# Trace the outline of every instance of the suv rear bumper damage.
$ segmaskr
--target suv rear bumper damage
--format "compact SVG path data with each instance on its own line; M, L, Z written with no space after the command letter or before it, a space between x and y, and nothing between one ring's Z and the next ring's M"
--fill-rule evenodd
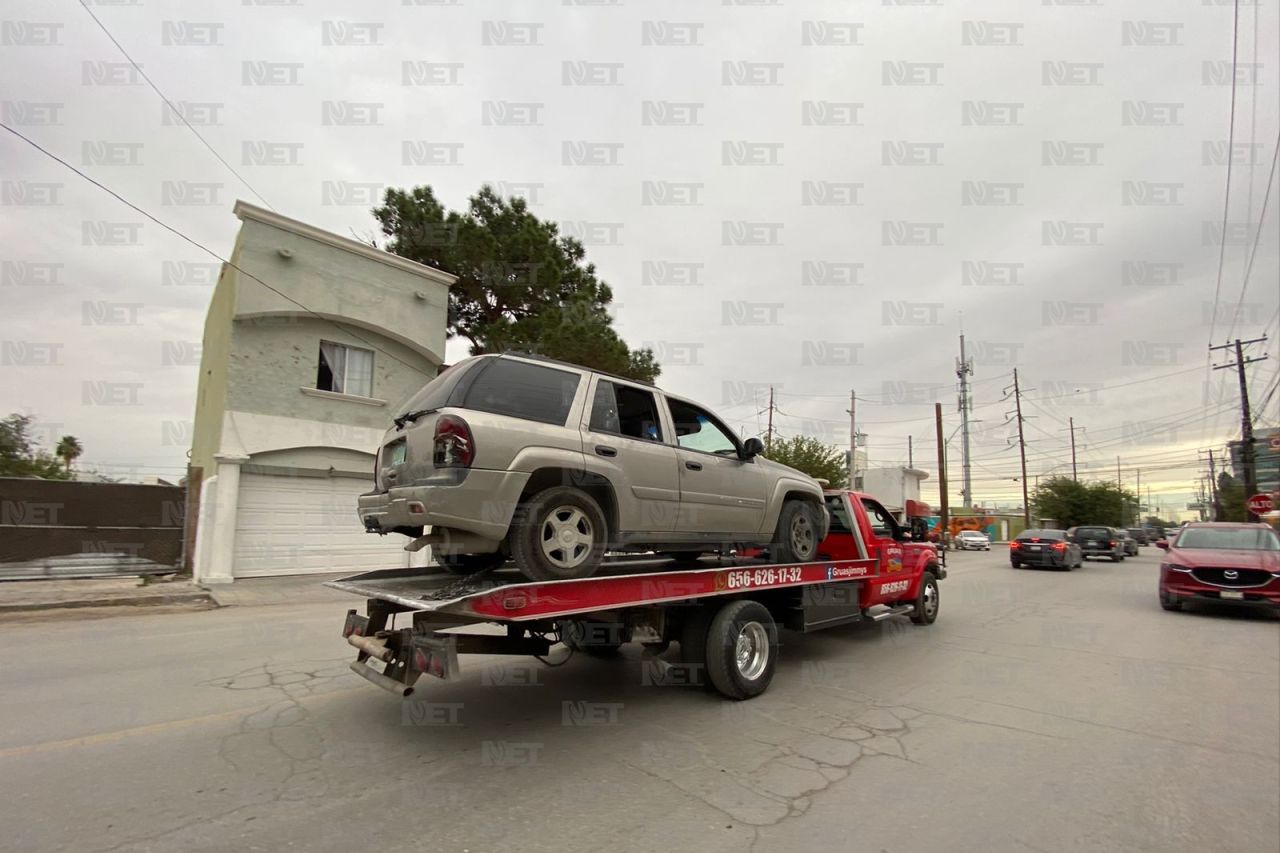
M479 469L468 469L462 477L451 476L444 482L390 488L386 491L362 494L358 501L358 514L367 532L388 533L400 528L445 527L471 532L483 537L500 540L505 537L520 496L529 477L528 473Z

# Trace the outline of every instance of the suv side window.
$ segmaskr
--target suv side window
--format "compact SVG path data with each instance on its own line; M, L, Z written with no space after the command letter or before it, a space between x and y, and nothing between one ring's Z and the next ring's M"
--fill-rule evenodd
M464 408L504 415L556 425L564 425L573 402L580 380L579 374L505 358L493 358L480 368L469 372L457 390L465 392L465 399L459 405Z
M676 432L677 442L681 448L727 456L738 456L739 446L732 433L708 412L694 405L681 401L667 398Z
M659 442L663 440L656 402L653 393L602 379L598 381L593 401L589 428L594 431L620 435L632 438Z

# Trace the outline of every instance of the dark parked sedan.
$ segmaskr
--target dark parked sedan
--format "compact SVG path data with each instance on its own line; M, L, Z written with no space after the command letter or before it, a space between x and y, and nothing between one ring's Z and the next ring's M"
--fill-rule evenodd
M1128 533L1136 540L1139 546L1145 546L1149 545L1154 541L1150 534L1153 532L1146 528L1139 527L1128 529Z
M1125 560L1125 549L1120 532L1110 527L1102 526L1081 526L1070 528L1067 532L1068 540L1078 545L1085 560L1091 557L1108 557L1113 563Z
M1028 529L1010 543L1010 561L1013 568L1020 568L1024 566L1044 566L1069 570L1083 565L1083 557L1079 546L1068 540L1066 531L1053 529Z

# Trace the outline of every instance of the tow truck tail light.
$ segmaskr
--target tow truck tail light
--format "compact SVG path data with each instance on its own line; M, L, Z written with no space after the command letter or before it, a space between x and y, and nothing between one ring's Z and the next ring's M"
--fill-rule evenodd
M433 459L435 467L471 467L475 457L475 448L473 435L467 422L461 418L453 415L442 415L436 420L434 436Z

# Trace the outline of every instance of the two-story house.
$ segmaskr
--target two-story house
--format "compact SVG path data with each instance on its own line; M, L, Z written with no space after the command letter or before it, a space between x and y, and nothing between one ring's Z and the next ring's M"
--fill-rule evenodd
M228 582L241 577L410 565L403 538L365 534L355 512L357 495L371 488L375 450L398 405L436 375L443 361L450 275L241 201L233 209L242 223L230 260L222 269L206 318L191 453L192 478L200 483L193 567L196 580L207 583Z

